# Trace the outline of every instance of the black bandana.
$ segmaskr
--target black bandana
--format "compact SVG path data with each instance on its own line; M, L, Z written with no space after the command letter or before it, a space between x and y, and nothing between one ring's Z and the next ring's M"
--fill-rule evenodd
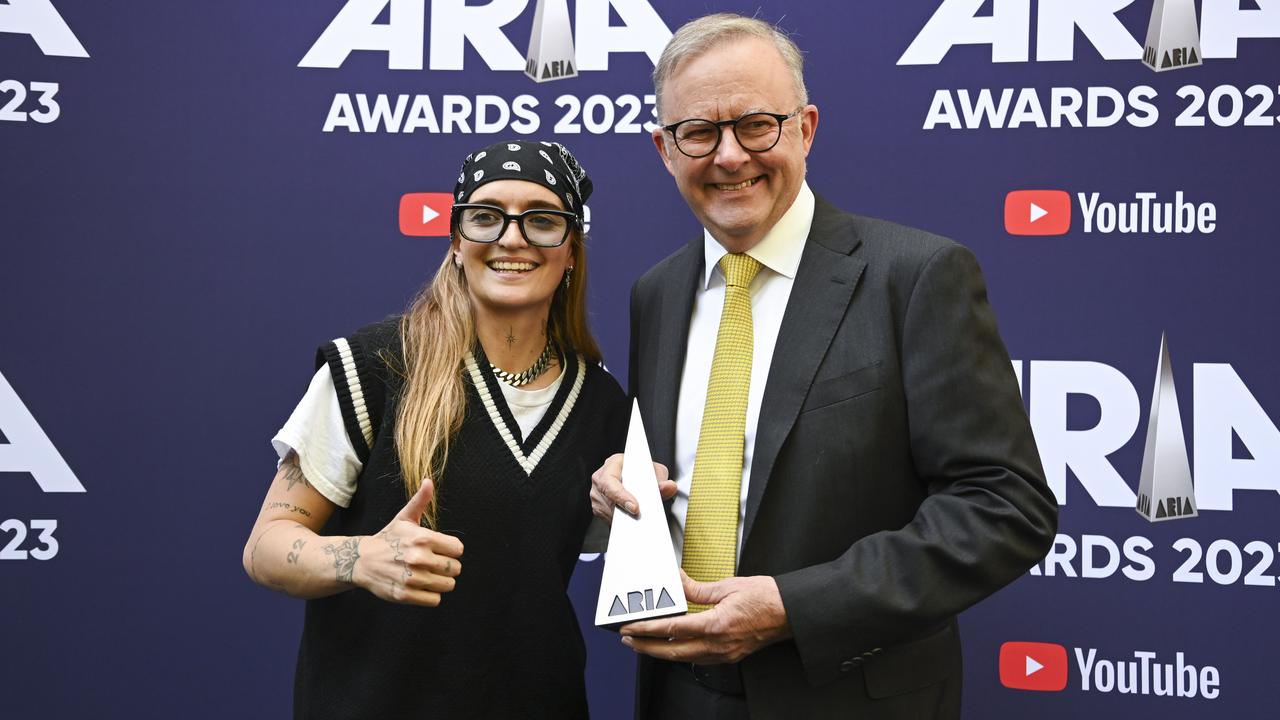
M454 191L455 202L466 202L481 185L495 180L512 179L529 181L546 187L565 201L565 208L582 218L584 214L583 206L591 194L593 186L585 171L565 146L557 142L515 140L497 143L469 155L464 160Z

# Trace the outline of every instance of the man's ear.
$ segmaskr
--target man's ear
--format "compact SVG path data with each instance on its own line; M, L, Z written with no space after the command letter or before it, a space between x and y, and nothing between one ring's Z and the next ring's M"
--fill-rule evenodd
M666 131L661 128L656 128L651 134L652 139L664 165L670 174L674 176L675 172L672 164L671 149L666 143Z
M805 155L807 156L814 140L819 118L818 108L814 105L810 104L805 106L801 111L799 116Z

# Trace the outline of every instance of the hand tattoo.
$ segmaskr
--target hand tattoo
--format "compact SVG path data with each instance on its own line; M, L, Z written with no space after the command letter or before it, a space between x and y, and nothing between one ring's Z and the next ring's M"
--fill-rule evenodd
M336 544L328 544L322 547L326 554L334 556L334 565L337 579L341 582L353 583L353 574L356 563L360 556L359 549L360 537L353 537Z
M406 562L404 556L401 546L402 539L401 537L386 530L378 533L378 537L384 541L394 552L393 561L397 563L401 569L401 575L398 582L395 578L390 580L392 591L404 586L409 578L413 575Z

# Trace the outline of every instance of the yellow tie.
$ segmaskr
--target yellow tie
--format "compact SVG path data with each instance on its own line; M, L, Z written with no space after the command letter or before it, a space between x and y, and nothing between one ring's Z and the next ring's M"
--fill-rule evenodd
M753 328L749 285L762 267L758 261L744 254L727 254L718 263L726 279L725 299L719 326L696 453L684 531L682 567L694 580L716 581L735 575L739 509L744 453L746 413L753 355ZM705 611L709 606L689 603L689 612Z

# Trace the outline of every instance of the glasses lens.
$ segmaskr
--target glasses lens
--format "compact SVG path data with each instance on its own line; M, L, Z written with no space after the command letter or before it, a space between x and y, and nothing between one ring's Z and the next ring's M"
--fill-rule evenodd
M719 127L710 121L694 119L680 123L674 130L675 138L678 149L688 155L697 157L709 154L716 145L719 137Z
M476 207L476 208L463 208L459 220L459 228L462 234L466 239L476 242L491 242L496 240L501 234L504 224L504 218L502 214L491 208Z
M528 214L523 216L523 229L527 238L532 244L542 246L557 246L563 242L567 234L569 222L568 218L558 214L537 212Z
M758 152L768 150L776 143L780 133L781 125L775 117L764 113L755 113L741 117L734 127L735 133L739 143L745 149Z

